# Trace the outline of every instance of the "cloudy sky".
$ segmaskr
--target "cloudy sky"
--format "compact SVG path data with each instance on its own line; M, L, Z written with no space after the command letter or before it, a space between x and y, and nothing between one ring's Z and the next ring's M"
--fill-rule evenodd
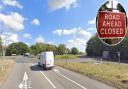
M99 8L106 0L0 0L0 34L3 40L3 42L7 45L13 42L17 42L21 41L27 43L25 44L31 45L37 42L42 42L51 44L55 44L57 45L61 43L65 44L68 48L74 47L74 46L78 48L80 51L84 52L86 43L90 38L92 36L96 33L95 24L95 19L97 12ZM120 0L121 3L128 12L128 4L127 0Z

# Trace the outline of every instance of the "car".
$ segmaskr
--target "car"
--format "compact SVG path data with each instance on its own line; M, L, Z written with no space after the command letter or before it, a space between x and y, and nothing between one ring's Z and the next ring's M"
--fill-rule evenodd
M16 56L16 54L11 54L12 56Z
M24 53L24 56L29 57L30 55L30 53Z
M46 69L52 69L54 66L54 55L52 51L48 51L46 52L42 52L39 56L38 65L39 65Z

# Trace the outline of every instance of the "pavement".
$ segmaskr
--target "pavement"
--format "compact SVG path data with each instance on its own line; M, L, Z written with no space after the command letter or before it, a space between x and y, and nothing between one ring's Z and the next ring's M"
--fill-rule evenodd
M21 56L13 59L16 62L14 67L11 73L10 74L2 87L2 89L117 89L113 87L105 84L101 82L91 79L87 77L74 72L68 70L60 67L56 66L51 70L43 70L43 68L37 65L37 60L36 60L32 58L24 57Z

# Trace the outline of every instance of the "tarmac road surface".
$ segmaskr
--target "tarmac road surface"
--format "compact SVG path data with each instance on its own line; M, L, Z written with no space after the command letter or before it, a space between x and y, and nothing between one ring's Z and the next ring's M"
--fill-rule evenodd
M2 89L114 89L116 88L107 85L98 81L91 79L85 76L79 74L60 67L56 66L51 70L43 70L43 68L38 66L37 64L37 60L31 59L33 58L23 57L16 57L18 58L14 59L16 63L11 73L7 79L2 87Z

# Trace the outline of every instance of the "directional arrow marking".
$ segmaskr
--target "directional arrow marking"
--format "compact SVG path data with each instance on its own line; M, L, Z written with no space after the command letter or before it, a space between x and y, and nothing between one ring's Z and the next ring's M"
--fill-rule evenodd
M23 80L28 80L28 77L26 71L24 74Z
M19 84L19 87L20 89L28 89L28 88L32 88L32 87L30 87L30 85L33 85L31 84L31 81L29 81L29 83L27 83L27 80L28 80L28 76L26 72L24 74L22 82ZM28 85L28 84L30 84ZM29 87L28 87L29 86Z

